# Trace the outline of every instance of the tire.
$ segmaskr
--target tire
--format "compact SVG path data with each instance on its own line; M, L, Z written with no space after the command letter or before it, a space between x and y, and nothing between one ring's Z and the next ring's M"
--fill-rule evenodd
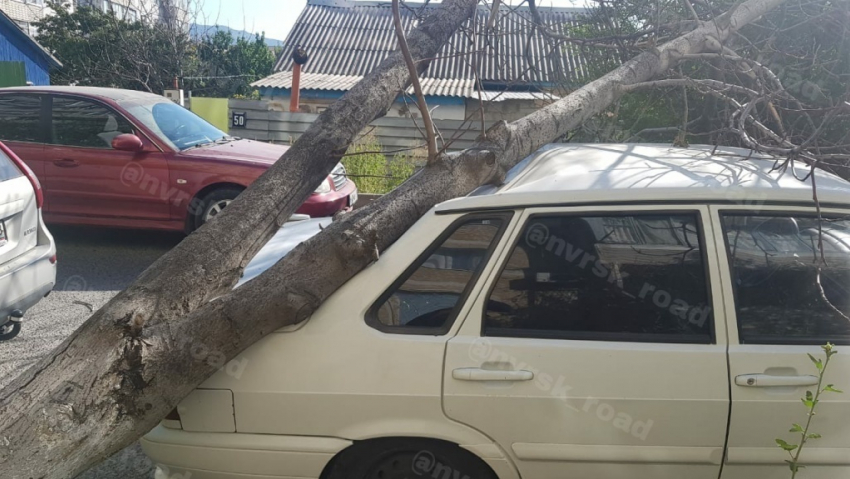
M10 322L0 327L0 342L7 341L12 339L19 335L22 328L21 323L17 322Z
M387 479L438 478L448 477L462 479L498 479L488 465L475 455L453 444L443 441L399 438L397 439L380 439L357 443L340 453L328 466L324 479Z
M217 214L225 207L242 193L243 189L234 187L224 187L214 190L204 196L200 203L200 207L195 211L189 213L194 213L194 229L198 229Z

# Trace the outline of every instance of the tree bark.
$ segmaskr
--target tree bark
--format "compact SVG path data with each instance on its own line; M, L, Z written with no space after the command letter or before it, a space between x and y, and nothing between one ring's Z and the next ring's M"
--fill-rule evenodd
M361 210L343 216L323 232L297 248L267 272L237 290L229 291L245 264L330 171L355 135L373 118L386 111L408 79L403 60L396 54L340 101L327 110L274 168L225 210L224 215L198 231L144 273L137 283L114 299L50 355L0 393L0 476L8 479L69 478L145 434L200 383L255 342L276 329L305 320L336 289L367 266L436 203L467 194L482 184L499 184L508 169L546 143L560 137L603 110L624 93L624 86L648 81L675 65L683 55L717 50L732 33L784 2L780 0L748 0L735 9L656 49L644 53L570 95L512 124L498 123L472 148L431 163L398 189ZM433 57L440 46L473 10L474 0L447 2L409 38L411 51L416 59Z

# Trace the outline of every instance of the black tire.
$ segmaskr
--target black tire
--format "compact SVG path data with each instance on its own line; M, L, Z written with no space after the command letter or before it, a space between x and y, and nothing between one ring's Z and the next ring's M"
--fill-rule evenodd
M397 479L454 477L468 479L498 479L488 465L475 455L453 444L443 441L408 438L380 439L356 443L339 454L328 467L323 479Z
M242 193L243 189L234 187L223 187L213 190L205 195L198 204L199 205L195 211L189 211L194 215L193 222L193 230L201 227L209 219L210 210L216 205L222 202L229 202L235 199Z
M15 322L10 322L0 327L0 342L7 341L12 339L19 335L22 328L21 323Z

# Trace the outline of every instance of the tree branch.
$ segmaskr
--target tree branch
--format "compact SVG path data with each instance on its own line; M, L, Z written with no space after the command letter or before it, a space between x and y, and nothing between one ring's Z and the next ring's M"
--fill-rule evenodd
M436 135L432 118L423 94L418 72L416 66L409 49L401 20L399 8L399 0L392 0L393 20L396 34L402 55L407 66L416 99L417 105L423 120L425 130L426 142L428 146L428 162L436 161L438 150L436 140Z

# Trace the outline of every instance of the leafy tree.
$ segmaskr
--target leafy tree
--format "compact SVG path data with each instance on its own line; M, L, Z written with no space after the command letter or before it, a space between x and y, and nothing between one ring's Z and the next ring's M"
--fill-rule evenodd
M175 77L181 76L187 60L192 54L193 46L186 32L157 23L127 20L91 7L79 7L72 12L61 3L53 2L49 6L56 12L36 23L39 30L38 41L56 55L65 64L62 69L52 72L51 81L55 84L75 84L89 86L102 86L159 92L172 86Z
M270 75L273 71L275 60L275 54L266 44L264 34L258 34L251 40L244 38L234 38L230 31L217 31L214 35L203 38L197 46L198 78L188 80L194 95L198 96L219 97L250 96L253 91L250 83Z

